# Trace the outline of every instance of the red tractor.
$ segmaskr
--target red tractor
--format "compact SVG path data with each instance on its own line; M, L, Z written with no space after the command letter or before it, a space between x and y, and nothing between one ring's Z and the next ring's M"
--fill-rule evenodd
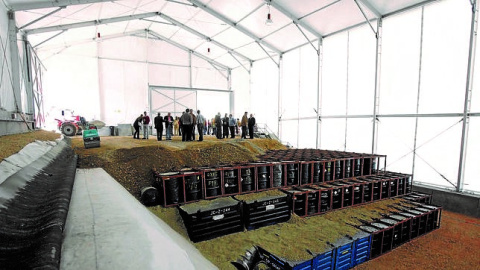
M85 119L86 118L76 115L78 116L71 116L74 118L71 120L65 120L55 119L57 122L57 127L61 132L63 134L66 136L71 136L80 135L82 134L82 130L86 129L86 127L88 124Z

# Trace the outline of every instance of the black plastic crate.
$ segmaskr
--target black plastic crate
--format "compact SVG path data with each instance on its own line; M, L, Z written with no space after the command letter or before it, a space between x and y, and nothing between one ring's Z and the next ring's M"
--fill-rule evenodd
M291 216L291 212L290 205L288 201L288 196L284 192L278 191L268 191L246 195L239 195L234 197L234 198L243 202L243 218L245 227L247 230L251 230L266 226L288 221Z
M208 201L204 201L185 205L179 207L180 213L190 238L193 242L197 242L211 239L232 233L243 231L243 224L241 212L241 202L238 201L230 197L225 197Z
M240 166L240 179L241 183L240 188L240 193L246 193L255 192L256 190L256 179L255 166L251 165L242 165L244 166Z

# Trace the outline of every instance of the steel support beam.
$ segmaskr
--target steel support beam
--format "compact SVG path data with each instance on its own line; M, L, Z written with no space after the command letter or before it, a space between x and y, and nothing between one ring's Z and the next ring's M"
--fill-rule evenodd
M366 14L361 6L358 2L359 1L355 0L354 1L358 7L364 17L366 21L369 25L371 29L374 33L376 36L377 34L377 33L371 23Z
M419 112L420 99L421 85L422 64L423 52L423 44L424 22L424 7L422 7L421 17L420 34L420 44L419 59L418 82L416 110L416 114L420 113ZM414 142L413 148L412 175L412 179L414 179L415 169L416 155L417 145L418 123L419 117L416 117L415 121Z
M199 88L195 88L177 87L169 86L153 85L149 85L150 89L151 88L168 89L178 91L193 91L191 90L197 91L216 92L230 93L233 90L225 89L213 89Z
M377 116L379 113L379 106L380 84L380 75L381 65L382 43L382 25L383 21L382 18L379 18L377 23L376 40L376 52L375 73L375 77L374 100L373 116L372 129L372 154L376 154L377 142L377 135L378 131L377 120Z
M203 39L208 41L225 50L232 54L234 54L242 58L247 61L253 61L250 59L242 54L237 52L233 49L228 47L221 43L211 39L211 38L201 33L170 17L162 13L157 14L162 18L168 21L174 25L183 29Z
M278 68L279 64L279 63L276 62L273 58L266 50L259 42L256 42L256 43L265 53L277 66Z
M96 3L105 2L114 2L114 0L56 0L54 1L27 1L29 2L22 1L23 3L14 4L10 5L12 10L15 11L22 11L27 10L38 9L58 7L74 5L80 5Z
M371 12L375 15L376 18L378 18L382 17L381 13L371 4L369 0L354 0L355 2L359 2L363 4L363 6L367 8ZM357 4L358 6L358 3Z
M36 34L49 32L65 30L84 27L101 25L105 24L121 22L140 19L157 16L159 12L148 12L150 13L145 13L125 16L115 17L97 20L68 24L32 29L26 29L23 31L27 34Z
M60 35L67 31L68 30L62 30L62 31L42 41L34 46L32 47L35 48L36 48L43 44Z
M10 51L11 76L12 84L12 88L14 96L15 108L15 112L20 113L22 112L21 89L20 80L19 51L17 41L17 30L15 18L15 15L13 11L8 11L8 44Z
M277 135L281 142L282 139L281 132L281 131L282 111L281 113L282 106L281 108L282 99L282 95L281 91L282 89L281 84L282 86L283 72L283 54L280 54L279 58L278 73L278 84L277 89L278 87L277 102L277 112L278 120L277 131Z
M186 47L159 34L155 32L150 30L145 30L148 32L154 37L160 40L162 40L185 51L190 52L196 56L212 64L216 65L216 66L226 70L229 70L230 68L207 57Z
M186 0L188 1L197 7L224 22L230 26L238 30L244 34L255 40L257 43L261 43L268 48L278 54L282 53L279 49L272 45L261 39L245 28L231 21L227 18L221 14L211 9L201 2L197 0Z
M229 69L228 72L228 88L230 92L229 96L230 108L230 113L233 114L235 113L235 94L233 90L232 92L232 84L231 69Z
M321 139L320 141L321 135L321 123L320 119L321 115L321 108L320 104L322 96L322 83L323 61L323 40L321 37L318 41L317 62L317 95L316 122L316 149L319 149L321 146Z
M457 186L456 188L458 192L463 191L464 178L467 148L469 125L469 116L471 105L471 100L473 84L473 80L475 60L476 45L478 25L478 6L479 0L472 1L472 6L471 29L470 34L469 53L467 70L466 87L465 93L464 108L462 128L462 133L460 151L459 167L458 172Z
M31 54L29 45L26 36L23 36L23 46L24 50L23 65L24 77L23 75L24 82L27 98L27 113L34 115L34 120L35 118L35 110L34 103L35 103L33 90L32 71L32 56Z
M20 27L19 30L23 30L22 29L27 27L47 17L56 13L65 8L66 8L64 5L63 7L59 7L59 8L54 10L54 11L48 13L30 22Z

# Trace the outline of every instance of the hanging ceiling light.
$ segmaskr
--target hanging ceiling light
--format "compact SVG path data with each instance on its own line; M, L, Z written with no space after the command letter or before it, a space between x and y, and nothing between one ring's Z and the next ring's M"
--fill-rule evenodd
M273 24L273 22L271 18L270 5L270 1L268 4L267 2L268 11L267 18L265 22L266 25L269 26Z

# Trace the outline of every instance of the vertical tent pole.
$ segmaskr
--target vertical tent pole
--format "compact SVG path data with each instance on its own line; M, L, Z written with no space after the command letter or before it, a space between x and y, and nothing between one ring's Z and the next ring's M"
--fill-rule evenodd
M15 13L12 11L8 11L8 38L10 50L11 77L12 83L12 90L14 95L15 107L17 113L23 112L22 107L21 94L20 79L19 56L19 51L17 41L17 29L15 19Z
M465 162L467 150L467 146L469 125L469 116L471 104L471 99L473 83L473 79L475 59L476 41L477 37L478 17L478 0L472 0L472 11L471 24L470 39L469 52L467 72L465 96L462 129L459 164L457 185L456 190L459 192L463 191L464 178Z
M379 102L380 80L380 75L381 57L382 49L381 51L382 41L382 18L379 18L377 22L376 45L376 52L375 75L375 80L374 99L373 122L372 127L373 125L372 136L372 154L375 154L377 149L377 139L378 127L376 122L377 120L377 116L379 112Z
M323 52L323 39L321 36L318 41L317 60L317 103L316 114L317 112L316 119L316 147L318 150L321 146L321 119L320 121L321 113L321 108L320 104L322 97L322 86Z
M423 43L424 21L424 6L422 6L421 19L420 45L419 59L418 82L417 97L416 112L417 116L419 112L420 90L421 92L421 77L422 67L423 47ZM416 119L415 120L414 142L413 149L412 174L412 179L414 179L415 168L416 156L417 141L418 127L418 120L419 120L418 116L414 118Z
M279 56L278 73L278 93L277 102L278 100L277 109L278 122L277 129L277 133L278 137L282 142L281 129L281 120L282 114L281 110L282 108L281 103L282 101L281 96L282 98L281 91L282 76L283 70L283 54L280 54Z

